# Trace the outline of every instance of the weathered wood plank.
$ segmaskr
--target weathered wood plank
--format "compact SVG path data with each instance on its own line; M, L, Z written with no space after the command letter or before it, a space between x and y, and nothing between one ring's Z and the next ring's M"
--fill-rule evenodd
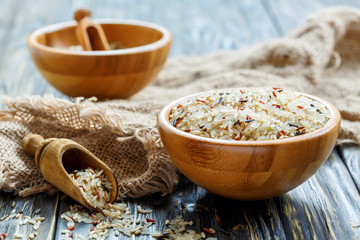
M35 232L38 232L37 239L41 239L48 240L52 239L55 233L55 228L57 216L58 199L57 195L52 197L45 194L40 194L33 197L23 198L15 196L11 193L0 193L0 218L9 215L14 211L16 213L23 212L23 216L19 219L13 218L14 219L0 221L0 234L6 233L8 237L7 239L12 239L13 234L22 234L24 237L24 239L28 239L29 235ZM47 219L39 226L41 227L37 230L33 229L31 224L20 225L20 219L24 219L24 216L34 217L35 215L39 215ZM16 204L13 208L12 206L13 201ZM40 209L39 213L34 212L38 209Z
M346 4L357 7L360 2L355 0L293 1L271 1L267 0L247 1L205 1L169 1L163 0L147 1L143 0L129 1L37 1L36 5L31 1L1 0L0 17L0 49L3 54L0 58L0 94L14 96L26 94L39 94L50 93L63 98L65 97L45 82L32 64L26 48L26 37L32 30L46 25L71 19L73 10L84 5L93 9L95 18L129 18L149 21L163 25L173 32L174 40L171 56L194 55L201 54L220 49L238 49L258 41L268 40L288 31L298 25L307 15L324 7L336 4ZM152 229L165 229L164 221L181 214L188 220L192 220L195 224L190 228L200 231L205 227L213 227L217 232L213 235L219 239L347 239L358 239L360 233L359 186L359 148L350 148L343 151L344 161L334 152L329 159L314 177L296 189L282 196L264 201L242 202L225 199L214 195L195 185L185 178L181 180L176 192L170 196L164 197L156 195L138 200L126 200L134 213L137 204L154 209L154 213L148 216L158 221ZM36 208L41 208L40 214L48 219L40 226L38 239L51 239L54 232L57 239L61 239L60 231L66 228L66 223L58 218L56 229L54 224L58 198L41 194L32 198L15 198L17 211L24 208L25 215L32 215ZM7 231L10 237L16 230L26 234L32 233L31 226L19 226L15 220L10 222L0 222L0 233ZM0 198L0 217L12 211L13 195L1 193ZM75 231L86 237L91 226L78 224ZM66 210L73 201L63 200L61 204L58 214ZM115 238L111 232L110 239L129 239L124 236ZM149 235L138 239L152 239ZM230 233L220 232L220 228ZM177 195L182 192L182 196Z
M212 194L192 183L183 176L176 192L170 196L164 197L156 195L141 199L127 201L132 210L136 214L135 208L136 204L154 209L154 213L147 216L157 221L152 230L165 230L164 220L173 218L177 215L182 215L187 221L192 220L195 224L189 228L201 232L204 227L213 228L217 231L213 236L219 239L283 239L287 238L296 239L358 239L360 230L357 226L360 224L360 206L356 203L359 199L359 194L349 172L335 150L327 161L313 177L302 185L290 192L281 196L263 201L243 202L226 199ZM76 228L75 232L80 232L84 237L88 233L90 226L79 225L80 229ZM59 231L65 228L66 223L60 219L58 226L57 235L59 240ZM67 209L69 202L65 201L60 211ZM151 236L142 236L137 239L151 239ZM111 232L109 239L116 239ZM225 234L220 229L224 229L229 234ZM120 239L127 239L123 235ZM178 202L177 207L174 201Z
M179 1L173 1L159 0L151 1L138 0L134 1L121 1L104 3L94 2L88 5L94 12L94 17L99 18L124 18L135 19L153 22L161 25L169 29L173 35L173 44L170 56L197 55L208 53L220 49L238 49L258 41L264 41L278 36L259 0L251 1L239 1L233 0L229 1L225 4L220 0L208 1L204 0L196 1L189 0ZM266 29L266 31L259 31L259 29Z
M279 211L283 214L282 221L287 236L296 234L297 230L293 231L292 229L301 229L303 236L315 236L319 239L355 239L360 236L358 231L352 227L360 221L360 207L356 203L359 198L359 194L345 165L344 165L336 151L333 151L332 155L312 178L304 184L290 193L288 198L281 203Z
M356 185L359 192L360 192L360 149L358 145L348 144L337 147L339 151L342 159L346 165L352 177L352 179Z
M314 177L296 189L282 196L276 198L263 201L251 202L240 202L223 199L219 197L205 198L203 200L209 208L213 207L216 211L223 228L230 229L239 239L245 236L256 239L283 238L286 236L294 239L298 238L311 239L326 239L333 238L354 239L359 235L353 227L360 220L358 214L360 211L358 204L353 204L360 198L346 168L342 163L336 153L333 153L329 159ZM336 179L341 176L345 184ZM225 225L226 219L230 219ZM250 236L243 234L248 232Z
M277 1L265 0L261 0L264 6L264 8L268 9L269 13L274 24L281 32L286 33L290 32L293 29L301 24L309 15L320 11L327 7L342 6L360 7L360 1L352 0L321 0L323 1L315 0L292 1L282 0Z
M320 239L327 239L333 237L347 236L352 239L356 236L356 227L360 221L360 211L358 205L351 205L358 200L359 196L353 194L355 186L351 182L350 176L335 152L314 177L303 185L287 194L270 200L253 202L242 202L230 200L215 196L194 185L184 178L179 186L178 191L169 197L153 196L147 199L138 200L142 206L155 209L154 214L148 216L162 223L168 219L185 212L184 216L188 220L194 220L194 229L200 230L204 227L212 227L217 230L217 236L221 239L253 238L264 239L286 236L308 236L303 239L311 239L316 237ZM30 214L38 206L49 206L49 203L39 202L32 204L27 202L26 206L34 206L32 210L26 209L24 214ZM85 236L90 226L80 226L75 229ZM19 228L10 224L5 231L9 231L9 234ZM16 209L29 200L17 199ZM59 221L58 231L66 228L63 222ZM2 207L2 212L11 210L10 204ZM219 227L227 230L231 234L225 235L220 232ZM60 214L70 201L64 201ZM133 200L130 203L133 211L137 202ZM341 176L344 182L338 182L335 176ZM174 201L179 201L178 207L175 207ZM178 192L183 192L183 196L179 197ZM12 202L10 194L9 196L8 203ZM31 228L25 232L30 235ZM145 237L139 239L151 239ZM165 226L159 224L160 228ZM338 191L339 188L345 191ZM43 225L44 229L49 229Z
M48 84L44 80L37 71L31 59L27 49L26 40L28 35L37 28L68 19L72 15L67 11L61 11L58 9L69 9L71 5L69 1L58 1L50 2L48 1L38 2L34 5L33 1L9 1L7 8L2 8L4 12L4 19L0 39L0 45L3 47L5 55L0 58L0 95L16 96L25 94L42 95L46 93L50 93L64 98L64 95L60 93ZM63 13L68 13L66 17L62 16Z
M283 34L287 33L291 30L298 26L301 22L305 20L307 16L318 11L326 6L322 1L304 0L306 1L291 1L281 0L276 2L268 0L262 0L264 7L268 10L272 20L274 24L277 28Z

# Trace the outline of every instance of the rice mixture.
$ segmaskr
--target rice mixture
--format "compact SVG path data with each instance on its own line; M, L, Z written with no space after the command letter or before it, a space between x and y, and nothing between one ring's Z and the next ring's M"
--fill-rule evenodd
M109 190L113 189L112 188L112 184L108 180L103 173L103 170L97 169L88 168L83 170L76 170L72 173L68 175L74 180L76 184L80 189L83 195L93 207L98 208L103 208L110 198Z
M205 233L198 234L193 230L186 229L186 226L191 226L193 221L187 222L179 215L174 219L165 221L167 228L164 233L150 228L155 224L155 220L146 215L152 214L152 209L144 209L137 205L137 215L130 212L130 207L123 203L109 203L110 195L108 191L112 189L111 184L104 175L102 170L89 168L82 170L76 170L70 175L92 206L100 208L101 212L92 213L82 206L78 205L70 206L70 210L63 213L60 217L67 221L67 229L61 231L63 240L78 239L95 239L99 240L108 238L111 229L116 237L123 234L129 237L137 235L151 235L155 238L170 239L198 240L206 237ZM72 231L75 230L75 223L82 222L91 224L87 238L81 235ZM216 232L212 229L207 229L209 236ZM208 236L207 240L216 240L216 238Z
M273 140L296 136L311 132L322 127L329 119L330 115L329 111L324 105L319 102L294 92L284 90L280 88L258 89L257 88L234 90L236 89L218 91L205 95L201 95L187 101L178 105L171 110L169 122L175 127L183 131L199 136L227 140L239 140L243 141L252 140Z

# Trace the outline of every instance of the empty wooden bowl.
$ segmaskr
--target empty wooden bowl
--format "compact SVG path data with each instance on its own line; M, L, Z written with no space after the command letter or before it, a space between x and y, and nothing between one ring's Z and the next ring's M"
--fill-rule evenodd
M191 180L209 191L227 198L242 200L257 200L269 198L282 194L298 186L312 176L329 156L335 144L340 127L340 115L337 109L330 103L317 97L301 94L322 103L329 109L331 117L328 122L321 128L310 133L278 140L250 141L234 141L214 139L196 136L175 128L169 121L170 110L198 94L196 94L175 101L164 107L158 115L158 129L164 146L173 162L180 171Z
M63 93L72 97L81 96L88 97L95 96L100 99L109 98L128 98L142 89L146 86L154 79L165 63L170 47L172 38L170 32L164 28L158 25L145 22L130 20L105 19L96 21L101 25L109 44L117 44L122 47L116 50L102 51L83 51L71 50L76 46L80 44L76 36L76 22L66 22L48 26L37 30L30 34L28 38L28 49L37 68L46 80L57 89Z

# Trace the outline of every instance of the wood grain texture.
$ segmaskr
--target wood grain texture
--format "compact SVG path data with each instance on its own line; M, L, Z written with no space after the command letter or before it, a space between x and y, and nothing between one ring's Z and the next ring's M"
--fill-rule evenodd
M113 187L110 193L109 202L113 203L116 200L118 192L117 182L113 172L108 166L88 150L79 144L69 139L59 139L53 138L44 140L42 136L35 134L27 134L23 140L23 146L25 151L29 154L35 157L35 161L40 170L47 181L72 198L77 201L90 210L95 212L100 211L100 209L93 207L89 201L84 196L79 188L68 174L76 170L85 169L89 167L96 169L101 169Z
M90 1L85 3L86 6L93 10L93 18L107 18L112 17L121 18L136 19L153 22L162 25L171 31L174 37L173 46L171 50L171 56L198 55L207 53L221 49L238 49L249 45L255 42L267 40L278 36L270 21L265 9L261 5L259 0L248 0L244 1L230 0L225 4L220 0L209 1L205 0L191 1L192 0L178 1L155 0L153 1L136 0L129 2L124 1L108 2L100 4L95 1ZM95 9L106 9L106 11L98 11ZM259 29L266 29L266 31L259 31Z
M89 51L96 50L110 50L110 47L104 32L101 25L95 23L91 18L91 11L88 9L81 8L74 13L74 18L78 23L76 28L76 32L77 38L81 45L83 50Z
M187 133L175 128L169 121L171 110L177 106L183 104L201 96L214 94L212 90L178 99L164 107L158 115L157 123L162 142L171 160L182 173L197 184L218 195L239 200L260 200L280 195L296 187L311 177L328 157L334 146L340 129L340 113L331 103L316 97L304 94L302 95L322 103L330 111L330 119L323 127L311 133L279 140L261 141L230 141L200 137ZM239 93L239 88L233 90Z
M168 28L173 33L173 42L170 57L205 54L216 50L239 49L259 41L269 40L288 32L302 22L308 15L328 6L345 5L360 7L360 2L356 0L316 0L294 1L246 0L242 1L202 0L195 1L189 0L176 1L160 0L109 1L83 0L76 1L66 0L49 1L45 0L32 1L26 0L0 0L0 94L14 97L29 94L51 94L61 98L68 98L45 81L32 62L26 46L26 37L34 30L47 25L71 20L74 10L80 7L89 7L93 12L93 18L116 18L135 19L153 22ZM214 236L222 239L359 239L360 230L359 189L359 156L358 147L341 147L336 148L343 154L339 154L336 149L315 175L299 187L281 196L263 201L245 202L230 200L213 195L182 177L176 191L170 196L163 197L156 195L137 200L125 200L134 210L137 204L150 207L156 209L151 217L158 220L154 228L165 230L164 220L172 218L179 214L194 221L193 229L201 231L203 227L213 227L217 231ZM16 209L25 209L30 215L36 208L41 208L41 215L48 219L41 226L39 239L52 239L54 231L56 239L62 239L60 231L66 228L66 223L58 216L75 202L68 199L59 201L60 208L57 208L58 198L40 194L31 198L22 199L6 193L0 193L0 216L11 211L11 203L16 200ZM18 226L17 221L4 222L0 221L0 233L7 231L9 238L16 229L27 234L31 232L31 226ZM85 237L89 227L78 224L76 230ZM129 239L123 236L117 238L112 235L108 239ZM136 239L153 239L145 236ZM183 196L177 196L182 191Z
M264 6L268 10L271 15L271 19L274 25L281 35L286 34L296 27L302 22L310 15L316 13L320 11L326 7L347 6L360 7L360 1L352 0L331 0L315 1L311 0L297 1L293 1L281 0L277 1L265 0L261 0Z
M348 168L353 180L356 185L359 192L360 192L360 150L359 146L353 145L344 145L340 147L339 146L338 150L340 153L341 158L344 162L347 168Z
M146 1L142 0L126 1L108 1L104 2L92 1L50 1L40 0L35 7L31 1L10 0L2 0L0 22L2 27L0 43L0 49L7 53L7 58L0 58L0 94L14 97L26 94L52 94L57 97L66 98L66 96L47 83L36 69L26 48L26 40L29 34L36 29L53 24L71 20L74 10L81 7L86 7L92 10L94 19L107 18L134 19L152 22L168 28L174 37L170 56L200 55L221 49L238 49L259 41L269 40L278 36L265 9L261 5L259 0L251 1L240 1L232 0L227 4L223 4L221 0L209 1L203 0L194 2L189 0L179 2L162 0Z
M162 68L167 58L171 44L171 34L165 29L157 25L151 25L146 22L118 20L101 21L100 19L99 24L103 30L107 38L110 43L119 43L125 48L111 51L77 51L67 49L72 46L79 45L79 40L76 36L79 29L83 30L84 26L78 25L74 23L62 23L45 27L37 30L30 35L28 39L28 43L29 51L37 68L48 82L60 91L69 96L74 97L90 97L94 96L99 99L114 98L127 98L141 90L151 82Z
M20 219L15 218L7 221L0 221L0 234L7 233L7 239L13 239L12 236L16 233L24 235L24 239L34 232L38 233L37 239L52 240L55 233L57 218L58 205L59 203L58 196L49 196L45 194L40 194L36 196L26 198L22 198L15 196L11 193L6 193L2 192L0 195L0 219L4 216L9 215L15 208L15 212L17 213L22 211L24 216L34 217L35 215L39 215L46 218L46 219L40 226L39 230L34 230L31 224L21 225L19 223ZM13 207L11 206L14 201L17 204ZM38 213L34 213L38 209L42 210Z

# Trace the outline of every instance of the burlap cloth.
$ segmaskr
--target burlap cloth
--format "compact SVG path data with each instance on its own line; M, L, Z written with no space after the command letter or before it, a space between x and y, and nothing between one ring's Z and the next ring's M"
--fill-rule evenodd
M328 100L337 106L342 115L342 127L338 142L360 142L360 10L343 7L326 10L309 18L304 24L286 37L239 51L219 52L204 56L170 59L156 80L152 84L130 99L96 102L92 99L76 99L72 102L48 96L41 97L35 96L13 99L5 98L4 102L9 109L0 112L0 190L16 191L22 196L43 192L52 192L56 189L44 180L33 159L24 153L21 144L23 136L30 132L41 134L45 137L63 137L70 138L83 145L108 164L114 171L118 179L120 197L138 197L155 192L170 193L177 180L177 173L162 146L156 127L156 115L164 105L182 96L201 91L218 88L241 87L280 87L312 94Z

